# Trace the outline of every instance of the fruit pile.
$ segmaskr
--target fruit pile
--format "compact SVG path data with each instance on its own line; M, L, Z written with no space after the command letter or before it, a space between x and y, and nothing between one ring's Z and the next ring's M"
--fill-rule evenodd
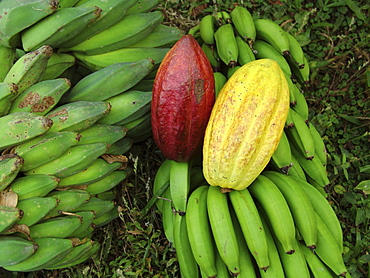
M153 137L166 159L157 171L153 186L155 203L162 216L164 234L176 251L182 277L338 277L350 277L343 262L343 237L340 223L326 197L324 187L330 183L326 170L326 152L322 138L309 119L308 107L302 91L309 78L309 66L302 49L294 38L270 19L254 19L244 7L236 7L230 12L219 12L217 16L207 15L185 36L180 39L165 56L154 80L152 110ZM215 100L211 112L204 103L213 101L208 85L215 82ZM207 59L209 66L204 65Z
M93 231L119 217L121 208L115 203L115 187L125 180L130 171L126 154L134 143L144 140L151 136L150 109L151 105L153 77L160 62L169 49L183 35L179 29L164 25L161 11L150 11L157 5L157 1L117 0L112 1L80 0L41 1L4 0L0 2L0 124L2 128L0 132L0 247L1 251L0 266L9 271L34 271L42 269L57 269L76 265L88 259L100 249L100 243L92 240Z

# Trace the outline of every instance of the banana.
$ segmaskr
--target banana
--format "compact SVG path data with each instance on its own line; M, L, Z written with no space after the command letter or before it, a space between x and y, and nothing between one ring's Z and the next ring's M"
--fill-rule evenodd
M305 173L303 169L299 163L298 161L292 153L291 155L291 159L292 161L291 166L288 173L289 176L294 177L301 180L306 181L307 179Z
M0 267L5 267L14 265L19 263L23 261L31 256L37 251L38 245L32 241L28 240L15 236L0 236L0 247L2 251L2 255L0 258Z
M26 29L21 35L22 46L25 51L32 51L46 44L54 48L60 47L60 44L80 34L83 29L91 22L99 18L101 12L101 8L94 6L82 6L80 7L68 7L59 9L54 13Z
M2 82L12 66L14 65L15 59L15 52L16 52L14 48L4 46L0 44L0 82Z
M64 212L72 212L79 208L82 205L88 202L91 197L90 193L86 192L85 190L73 189L69 189L65 190L57 191L59 190L54 190L50 192L45 196L50 197L54 197L58 199L58 205L43 218L44 220L58 216L59 216Z
M163 206L164 200L159 197L161 197L157 192L164 186L170 182L170 178L171 160L165 159L159 167L155 175L153 183L153 195L157 196L158 199L156 200L155 204L159 211L163 214Z
M14 83L18 85L18 92L19 94L32 85L40 81L47 67L47 63L53 52L53 49L48 45L44 45L34 51L26 53L18 59L10 69L2 82Z
M217 29L214 36L215 37L216 47L219 56L222 62L226 64L227 66L231 67L235 66L238 60L239 51L235 36L235 35L232 24L224 24Z
M272 181L278 188L284 196L284 197L287 202L293 217L294 222L296 227L304 241L307 247L314 250L317 242L317 226L315 212L311 202L299 184L292 178L286 175L277 172L271 171L264 171L263 175Z
M9 113L9 110L12 103L17 97L19 95L18 92L18 87L15 83L11 83L1 82L0 85L0 116L3 116Z
M216 256L219 256L215 246L213 236L209 222L207 210L207 203L208 185L204 185L195 189L189 196L186 215L187 219L192 220L187 222L187 231L192 252L196 261L200 268L206 275L206 277L218 277L218 273L216 261Z
M62 8L70 7L75 6L76 3L80 1L78 0L59 0L59 4L58 7L59 9Z
M17 264L10 266L6 266L3 268L9 271L24 272L29 272L38 270L42 269L47 266L50 262L59 260L63 257L69 252L73 251L73 242L71 239L53 238L39 238L34 240L35 244L37 244L38 248L34 254L28 258Z
M72 175L62 178L61 179L58 185L60 188L73 186L84 185L89 185L99 181L108 175L122 166L122 162L117 161L112 163L108 163L107 161L102 158L97 158L92 164L82 171Z
M283 246L286 253L290 254L294 253L294 244L296 232L296 228L294 222L292 214L286 200L285 200L284 196L273 182L264 176L260 175L254 181L248 188L253 198L259 202L266 213L268 220L271 225L272 232L274 233Z
M223 73L219 72L214 72L215 87L215 91L216 99L219 92L222 88L226 82L227 80L227 78Z
M291 110L293 109L289 109L287 117L285 124L285 130L291 128L295 127L294 126L294 123Z
M297 179L293 177L302 188L305 192L309 199L315 211L320 217L330 231L342 253L343 247L343 234L341 226L335 212L331 206L326 198L316 189L312 185L307 182Z
M248 189L238 191L236 190L229 193L229 197L239 223L242 233L243 238L247 245L250 252L253 256L256 261L259 268L266 271L269 266L269 261L267 240L265 232L263 228L262 221L256 206Z
M46 195L54 189L56 188L60 180L54 176L46 175L33 175L31 176L22 176L17 178L9 185L11 190L17 194L19 200L22 200L35 197L42 197Z
M245 41L239 36L236 36L236 40L238 48L239 55L238 56L238 63L242 66L251 61L255 60L255 57L253 51L246 41L245 43Z
M318 240L315 252L320 259L338 276L345 277L347 270L344 263L341 250L332 234L324 222L318 214L316 214L318 229Z
M103 200L97 197L91 197L90 199L73 209L68 210L71 212L78 213L85 211L93 211L95 215L95 218L98 218L107 212L113 209L115 205L116 204L112 201L107 200Z
M310 66L308 60L306 56L304 56L304 66L299 68L294 64L291 64L291 68L294 76L302 86L305 86L310 80Z
M82 145L83 144L100 143L98 142L104 143L104 142L110 145L125 137L127 131L124 127L120 126L111 125L103 124L99 124L95 123L95 124L84 130L80 132L81 138L78 144Z
M150 106L152 98L152 92L150 91L145 92L133 90L129 90L118 95L110 98L105 101L111 105L111 109L109 113L103 117L96 122L102 124L115 125L124 125L128 129L130 128L126 124L140 118L150 111Z
M105 53L126 47L141 40L151 33L153 29L163 22L164 17L161 11L155 11L148 13L137 13L124 16L121 20L101 32L78 44L68 48L61 48L60 52L82 52L88 55L95 55Z
M101 193L110 190L124 180L127 176L127 172L125 171L113 171L104 177L100 180L93 183L91 183L86 187L86 191L90 193L92 195Z
M11 207L3 205L0 205L0 233L1 233L5 232L20 220L23 216L23 211L16 207Z
M333 277L328 268L321 260L313 251L309 249L301 243L299 243L301 251L305 259L310 271L312 274L311 278L312 277L317 278L333 278Z
M75 230L81 226L82 221L79 217L71 215L66 216L62 216L51 218L33 225L29 227L30 233L30 237L34 239L39 238L51 237L56 238L68 238Z
M230 14L231 20L237 31L237 32L242 39L246 42L247 42L249 46L253 46L252 45L256 38L256 30L255 23L251 14L245 7L240 6L236 6L231 12Z
M78 7L97 6L102 10L99 17L88 24L78 35L68 40L60 45L59 48L66 48L74 46L83 42L89 39L95 35L103 31L116 23L122 19L126 14L127 10L131 8L138 0L128 0L124 1L120 0L108 1L94 0L90 0L75 6Z
M119 217L119 207L114 207L114 208L105 213L99 217L93 219L92 223L94 224L95 228L98 228L106 225L112 221Z
M70 68L76 64L76 60L75 57L70 54L64 53L53 53L49 59L47 63L47 66L43 76L40 81L47 80L55 79L61 76L66 70Z
M103 154L104 154L108 147L106 143L94 143L92 144L78 145L70 147L67 151L57 158L49 162L25 172L23 173L26 175L33 175L38 174L53 175L59 178L64 178L75 174L82 171L94 163L97 158Z
M296 111L302 118L305 122L308 122L309 116L309 109L308 104L306 100L304 95L297 86L295 83L293 89L293 92L295 100L295 105L292 107L294 111Z
M121 155L122 155L129 151L131 148L133 144L133 140L131 138L127 138L125 137L121 139L114 143L109 146L107 152L106 150L106 154Z
M133 62L144 59L149 58L153 60L156 66L160 64L165 55L169 50L171 48L157 48L153 47L131 48L125 47L120 49L100 54L94 55L88 55L81 53L75 52L71 52L83 65L92 70L95 71L116 63Z
M222 259L220 255L217 250L216 255L216 260L217 276L215 277L222 278L230 278L231 276L229 271L226 265ZM239 278L239 273L238 276ZM210 276L205 276L208 277Z
M142 116L138 119L124 124L124 126L128 129L127 133L127 137L131 138L135 142L141 141L137 139L138 137L142 140L146 139L152 135L151 128L151 122L150 111L148 111Z
M212 66L213 70L216 71L220 69L221 65L220 59L218 55L217 50L214 45L211 45L204 43L201 46L203 51L207 57Z
M293 64L294 62L298 68L300 68L304 67L305 60L304 59L304 52L300 44L294 36L288 32L285 32L286 37L288 38L289 44L289 48L288 59L291 59Z
M18 174L19 173L24 162L23 158L15 154L5 154L0 156L0 192L3 190L17 178Z
M17 224L24 224L30 227L40 221L44 217L52 210L58 205L58 200L54 197L32 197L34 198L23 199L18 202L17 207L24 212L22 219L17 222Z
M291 76L292 74L291 68L286 59L269 43L263 40L257 39L253 44L254 54L255 52L255 57L258 59L268 58L276 61L287 76Z
M2 142L0 144L0 150L5 148L14 146L20 144L38 136L50 130L54 122L51 119L31 113L27 112L16 112L18 113L13 113L0 117L0 125L2 128L0 132L0 138L2 138Z
M50 130L51 131L72 131L79 132L91 126L98 120L106 115L110 112L111 106L109 103L102 101L76 101L55 107L44 116L51 119L54 123Z
M241 66L238 65L233 67L228 68L227 73L227 78L229 79Z
M290 143L296 147L299 150L300 154L299 156L305 159L310 160L315 156L315 145L307 124L301 116L296 112L291 107L289 112L293 122L294 126L285 130L288 137Z
M186 213L187 202L190 191L190 180L191 162L178 162L173 160L171 161L169 187L170 189L173 206L178 214L182 216Z
M110 190L94 195L95 196L100 199L102 200L106 200L111 201L116 199L117 197L117 191L115 190Z
M70 89L71 83L68 79L64 78L58 78L56 79L41 81L31 86L21 93L16 98L12 103L8 112L8 113L23 112L28 112L33 113L37 115L44 115L49 112L52 108L56 106L63 95L65 93Z
M204 43L208 45L212 45L215 44L215 33L217 28L216 23L217 21L214 15L206 15L201 18L201 19L199 23L199 28L200 36Z
M51 161L59 157L60 156L71 147L77 144L79 141L80 136L75 132L46 132L24 143L17 145L10 149L10 153L16 154L23 158L24 162L21 168L21 171L28 171Z
M53 13L57 10L58 6L58 1L40 0L23 1L19 0L14 1L12 0L4 0L0 2L0 10L2 11L0 15L0 44L4 46L13 48L21 46L21 41L20 39L22 31L35 24L44 18Z
M79 229L83 226L81 224L81 227L77 230L80 230L80 233L76 234L78 233L74 232L73 237L76 238L83 239L87 238L91 238L93 235L95 231L95 224L91 223L93 222L91 221L90 225L89 225L82 230ZM94 217L95 219L95 216Z
M158 4L158 0L138 0L127 12L127 14L140 13L145 13L150 11L155 8Z
M188 237L187 226L187 221L186 216L182 216L178 213L174 216L173 231L173 236L175 248L180 270L181 277L186 278L195 278L200 277L199 267L198 266L191 249L190 242ZM187 220L191 222L191 219Z
M289 40L286 34L287 32L274 21L267 19L263 19L261 18L254 21L254 23L256 30L256 35L257 39L265 41L271 45L277 51L282 55L286 55L290 52L289 45L290 47Z
M134 104L131 104L131 107L127 107L126 111L127 110L131 109L131 114L129 115L125 113L125 117L119 121L114 124L118 125L122 125L129 130L130 130L137 126L146 119L150 116L151 103L151 99L152 95L151 91L146 92L142 91L137 91L137 94L140 94L140 98L141 97L145 99L146 97L146 101L141 100ZM109 100L112 102L116 102L118 98L113 100L113 98ZM125 93L135 94L136 93L131 93L131 90ZM132 107L132 105L137 105L135 104L139 105L136 107ZM115 105L116 107L117 109L117 105ZM123 95L122 98L124 98ZM126 97L129 98L129 96ZM125 103L122 104L125 105ZM132 131L129 132L132 133Z
M219 253L222 259L225 263L233 276L237 276L240 270L239 261L239 254L238 243L235 232L230 213L229 206L228 197L227 193L222 193L219 187L214 186L210 186L208 190L207 199L207 209L210 223L216 246Z
M315 156L321 161L322 165L326 167L327 163L327 153L325 144L324 140L321 136L318 130L312 122L310 122L309 125L309 129L312 137L314 141L315 147Z
M271 158L271 161L274 166L281 172L285 174L288 174L290 169L292 166L292 162L290 144L285 132L283 132L278 145Z
M174 229L175 213L172 204L170 188L168 188L164 191L163 196L163 202L161 214L162 214L162 221L163 231L166 238L170 244L174 247L177 247L175 246L174 237Z
M327 174L326 168L321 162L319 158L314 156L311 160L307 160L304 156L303 158L300 151L294 144L291 144L292 154L296 159L304 171L306 175L310 177L314 180L322 187L324 187L330 184L330 181Z
M323 187L309 176L307 174L306 179L306 181L310 184L316 189L326 198L328 197L328 195L325 188Z
M154 66L152 59L142 59L134 62L122 63L116 63L108 66L102 69L89 74L83 78L72 88L70 93L63 99L64 103L76 101L102 101L118 95L128 90L142 80L146 75L150 73Z
M285 74L289 87L290 107L293 108L297 105L296 96L296 92L298 88L296 86L293 82L291 78L291 77L286 74Z

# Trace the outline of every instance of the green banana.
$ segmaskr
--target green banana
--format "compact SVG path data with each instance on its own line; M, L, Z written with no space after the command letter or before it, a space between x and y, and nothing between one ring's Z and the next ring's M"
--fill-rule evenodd
M46 267L50 262L59 260L63 257L69 252L73 251L73 242L71 239L53 238L39 238L34 240L35 244L37 244L38 248L34 254L28 258L17 264L10 266L3 267L8 271L25 272L29 272L42 269Z
M79 7L98 6L102 10L99 17L88 24L78 36L75 36L60 45L59 48L66 48L74 46L83 42L89 39L95 35L105 30L119 21L126 15L127 10L133 6L138 0L128 0L124 1L120 0L108 1L94 0L90 0L79 4L75 7Z
M53 123L51 119L31 113L27 112L16 112L18 113L13 113L0 117L0 125L2 128L0 132L0 138L2 138L0 145L0 150L5 148L14 146L20 144L38 136L48 131L52 127Z
M301 116L294 110L291 107L289 112L293 122L294 126L285 130L288 137L290 143L296 147L299 151L300 155L298 156L311 161L315 154L315 145L307 124Z
M291 68L287 61L272 45L265 41L258 39L253 43L253 48L255 52L255 57L258 59L268 58L276 61L287 76L291 76L292 74Z
M25 51L32 51L43 45L49 45L54 48L60 47L60 44L80 34L83 29L92 21L96 20L99 17L102 10L96 6L83 6L81 7L68 7L59 9L54 13L38 22L25 30L21 35L22 46Z
M271 161L274 166L281 172L285 174L288 174L290 169L292 166L292 162L290 144L285 132L283 132L278 145L271 158Z
M293 108L297 105L296 94L299 93L300 93L298 88L293 82L291 78L291 77L286 74L285 74L287 82L288 82L289 89L290 107Z
M282 55L286 55L290 52L289 45L290 47L289 40L286 34L287 32L274 21L267 19L263 19L261 18L254 21L255 26L256 30L256 35L257 39L265 41L271 45L277 51Z
M73 189L69 189L65 190L54 190L46 195L48 197L54 197L58 199L58 205L43 218L44 220L58 216L59 216L64 212L73 212L81 206L89 201L91 197L90 193L86 192L85 190Z
M10 69L2 82L14 83L18 85L18 93L20 94L29 87L34 84L40 81L44 74L47 67L47 63L53 52L53 49L48 45L44 45L34 51L26 53L18 59Z
M294 64L291 64L291 68L294 76L302 86L306 85L310 80L310 66L308 60L306 56L304 56L304 66L299 68Z
M136 85L131 88L132 90L145 91L151 91L154 83L154 78L145 79L147 78L140 80Z
M200 36L204 43L210 45L211 45L215 44L215 33L217 28L216 23L217 21L214 15L206 15L201 18L201 19L199 23L199 28Z
M47 132L34 138L31 140L21 144L17 145L10 150L10 152L18 155L23 158L24 162L21 168L21 171L25 172L33 169L49 162L57 158L67 151L71 147L77 145L80 139L80 135L75 132L69 132Z
M238 60L239 51L235 36L235 35L232 24L224 24L217 29L214 36L215 37L216 47L218 54L220 58L226 65L231 67L235 66Z
M162 199L158 197L160 197L157 192L162 188L165 184L170 182L170 178L171 160L165 159L157 170L153 183L153 194L157 196L158 199L157 199L155 203L159 211L163 214L163 203L166 202Z
M283 246L286 253L289 254L294 253L294 244L296 232L296 229L291 211L284 196L273 182L264 176L260 175L254 181L248 188L253 198L259 202L266 213L268 220L271 225L273 232L276 236Z
M254 55L253 51L246 41L244 41L240 36L236 36L236 40L238 48L239 55L238 56L238 63L242 66L249 62L250 62L256 59Z
M204 43L201 46L203 51L207 57L212 66L213 70L215 71L219 70L221 66L221 62L217 52L217 50L214 45L211 45Z
M285 124L284 128L285 126L285 129L283 130L289 129L294 127L294 123L291 110L293 109L289 109L287 117Z
M265 270L267 270L269 266L268 248L266 236L259 213L252 197L248 189L240 190L239 191L235 190L229 193L229 197L233 208L234 208L235 213L242 232L243 238L247 245L249 250L253 256L256 261L259 268Z
M305 173L302 167L299 163L298 161L292 153L291 152L291 157L292 163L288 173L289 176L297 178L301 180L305 181L307 180L306 177Z
M121 182L127 177L127 172L125 171L117 171L119 170L111 172L102 179L93 183L89 184L86 189L90 194L98 194L104 192L113 188Z
M179 28L166 25L162 24L160 24L152 30L148 35L139 41L128 46L127 47L131 48L154 47L171 47L185 34Z
M46 175L33 175L31 176L24 176L16 178L10 185L10 189L18 195L18 199L21 200L37 197L42 197L46 195L54 189L56 188L60 180L54 176Z
M19 173L24 162L23 158L15 154L5 154L0 156L0 192L3 190L17 178L18 174Z
M331 274L329 269L313 251L309 249L301 243L299 243L301 251L304 257L312 275L311 277L318 278L333 278L332 274Z
M327 153L325 143L319 132L315 126L311 121L309 124L309 129L312 137L314 141L315 147L315 156L320 160L324 167L325 166L327 165Z
M229 271L226 265L222 259L220 255L217 250L216 255L216 261L217 277L220 278L230 278L231 276ZM239 278L239 273L238 276ZM208 275L207 277L209 277Z
M34 254L38 250L38 245L32 241L28 240L15 236L0 236L0 248L2 251L2 255L0 258L0 267L5 267L15 265L25 260Z
M106 200L110 201L114 200L117 196L117 191L115 190L110 190L94 195L95 196L98 198L102 200Z
M297 86L298 85L294 84L294 88L293 92L296 104L293 106L293 110L297 112L302 118L305 122L308 122L309 116L309 109L308 104L306 100L304 95Z
M177 213L182 216L186 213L187 202L190 191L190 178L191 162L178 162L173 160L171 161L169 186L171 194L173 206Z
M227 80L227 78L223 73L219 72L214 72L215 88L215 90L216 98L219 92L225 84Z
M101 199L97 197L92 197L87 201L73 209L68 210L75 213L79 213L83 211L93 211L95 215L95 218L98 218L107 212L113 209L115 205L114 201L104 200Z
M49 162L25 172L23 173L26 175L33 175L38 174L53 175L61 179L66 177L71 176L84 170L95 162L96 159L103 154L104 154L108 147L106 143L94 143L92 144L78 145L70 147L67 151L57 158Z
M172 246L176 248L174 240L174 229L175 215L176 213L172 206L172 199L171 195L170 188L168 188L164 191L163 195L163 199L162 212L161 210L162 216L162 225L164 234L166 238L171 245Z
M70 89L71 83L68 79L64 78L56 78L58 79L47 80L41 81L31 86L21 93L16 98L12 103L8 112L8 113L23 112L28 112L33 113L37 115L44 115L48 113L52 108L56 106L63 95L65 93Z
M83 239L90 238L92 237L95 231L95 224L92 223L93 218L92 220L91 218L91 222L89 225L85 226L86 225L82 225L76 230L79 230L79 233L78 233L75 231L72 236L73 236L73 238ZM87 212L89 213L93 213L94 215L94 212ZM90 220L86 221L89 222L90 222ZM94 217L95 219L95 216ZM82 228L84 229L81 229Z
M76 60L75 57L70 54L64 53L53 53L49 59L47 63L47 66L42 78L41 77L41 81L54 79L59 77L68 69L76 64Z
M95 124L84 130L80 132L81 138L78 143L79 145L86 144L104 142L110 145L117 141L125 137L127 131L124 127L120 126L111 125L94 123Z
M125 47L120 49L101 54L93 55L87 55L82 53L74 52L71 53L84 65L88 68L94 71L101 69L108 66L112 64L126 62L133 62L147 58L154 60L155 65L159 65L167 52L168 52L170 48L155 48L151 47L145 48L131 48Z
M0 233L1 233L5 232L20 220L23 216L23 211L16 207L11 207L3 205L0 205Z
M124 16L121 20L103 31L78 44L68 48L61 48L60 52L71 52L69 51L78 52L82 52L88 55L93 55L105 53L126 47L143 39L156 27L163 22L164 17L161 11L155 11L148 13L137 13Z
M133 140L131 138L127 138L125 137L121 139L114 143L109 146L107 152L106 150L106 154L121 155L122 155L129 151L131 148L133 144Z
M114 208L105 213L100 216L95 218L92 222L94 224L95 228L98 228L106 225L114 220L119 217L119 207L114 207Z
M132 62L115 63L95 72L90 74L83 78L72 88L70 93L62 100L64 103L76 101L103 101L118 95L130 89L140 81L148 74L151 72L154 66L153 60L147 58Z
M131 130L133 126L132 123L140 119L144 119L150 112L152 96L152 91L140 91L130 90L124 93L129 95L109 99L107 101L115 106L115 111L119 107L123 108L121 115L123 115L119 121L114 124L118 125L124 125L127 129L130 125ZM134 103L129 103L129 99L134 97L135 93L137 96L137 101L133 100ZM122 103L118 103L118 99L122 99ZM126 114L122 112L127 111Z
M239 65L232 67L230 67L228 68L227 73L227 77L228 79L242 66L237 66Z
M3 46L0 41L0 82L2 82L12 66L14 65L15 59L15 49L10 47Z
M188 236L187 227L188 222L186 221L191 221L191 219L187 220L186 215L182 216L178 213L174 216L173 233L174 242L175 246L176 254L180 269L181 277L186 278L196 278L200 277L199 267L195 259L190 245L190 241Z
M72 131L79 132L86 129L92 125L98 120L106 115L110 112L111 106L109 103L102 101L76 101L55 107L44 116L51 119L54 123L50 130L51 131Z
M218 253L215 247L213 236L209 222L207 210L207 204L208 184L197 188L191 193L188 199L186 218L190 220L186 224L189 241L194 258L200 268L206 275L206 277L217 277L218 273L216 265L216 257Z
M31 198L25 199L18 201L17 208L21 209L24 213L23 218L16 223L18 224L24 224L30 227L40 221L44 217L52 210L58 205L58 200L54 197L35 197Z
M62 178L61 179L58 185L60 188L73 186L84 185L88 185L95 182L99 181L108 175L122 166L122 162L117 161L112 163L108 163L107 161L102 158L96 158L95 161L82 171L72 175Z
M285 34L289 41L289 48L288 59L292 60L291 62L296 64L297 67L300 68L304 67L305 60L304 59L304 52L300 44L294 36L288 32L285 32Z
M158 4L158 0L138 0L127 12L127 14L140 13L145 13L150 11L155 8Z
M19 95L18 92L18 87L19 86L14 83L10 83L2 82L0 84L0 116L3 116L9 113L9 110L12 103L17 97Z
M256 38L256 30L255 23L251 14L245 7L240 6L236 6L231 12L230 15L232 23L235 27L240 37L250 45L251 47Z
M71 7L76 5L76 3L80 0L59 0L59 4L58 6L59 10L61 8Z
M299 233L303 239L307 247L313 250L316 246L317 240L317 226L315 212L312 204L309 199L306 195L305 192L295 180L287 175L272 171L265 171L261 174L271 180L279 189L284 196L287 202L293 217L294 222L297 229Z
M2 11L0 15L0 44L4 46L13 48L21 46L21 32L40 21L42 19L53 13L57 10L58 6L58 1L46 0L33 0L29 1L15 0L4 0L0 2L0 10Z
M219 253L222 259L225 263L233 276L237 276L240 270L239 261L239 252L238 243L235 232L231 217L230 212L227 193L223 193L220 191L220 187L210 186L208 190L207 199L207 209L210 223L216 246Z

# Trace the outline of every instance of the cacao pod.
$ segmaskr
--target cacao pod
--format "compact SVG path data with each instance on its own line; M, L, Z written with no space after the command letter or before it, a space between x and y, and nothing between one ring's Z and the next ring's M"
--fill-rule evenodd
M151 112L151 118L153 138L156 144L167 159L173 160L179 162L189 162L197 153L201 154L202 145L206 126L214 103L215 96L213 71L209 61L196 40L190 35L185 35L176 42L163 59L159 67L153 84Z
M262 171L268 163L277 146L282 135L289 108L289 88L283 72L277 63L270 59L260 59L246 64L235 72L220 91L213 108L205 134L203 150L203 171L206 179L210 185L237 190L241 190L249 186L252 182Z

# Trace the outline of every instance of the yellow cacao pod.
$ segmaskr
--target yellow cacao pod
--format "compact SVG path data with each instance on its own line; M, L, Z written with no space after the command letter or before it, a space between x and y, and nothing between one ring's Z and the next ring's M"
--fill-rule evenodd
M277 63L270 59L260 59L245 64L232 75L220 91L215 103L206 129L203 148L203 170L205 178L210 185L228 189L241 190L249 186L267 165L272 155L277 147L283 131L289 108L289 88L285 75Z

